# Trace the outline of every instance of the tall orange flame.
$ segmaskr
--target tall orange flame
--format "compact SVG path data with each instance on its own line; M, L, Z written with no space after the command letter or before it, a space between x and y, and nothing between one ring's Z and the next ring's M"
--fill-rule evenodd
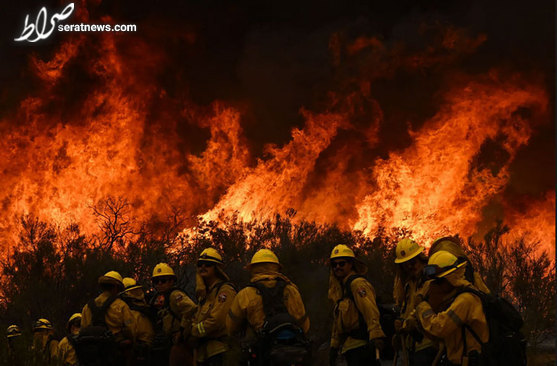
M386 146L386 155L374 151L381 143L381 133L392 126L374 96L376 79L393 77L399 68L411 73L436 64L449 64L462 55L472 53L486 40L485 36L470 37L461 29L447 28L436 44L416 54L396 43L391 45L374 37L359 37L348 43L339 32L332 35L329 45L338 74L341 91L330 92L330 104L317 111L302 107L303 126L292 129L290 140L282 145L266 145L264 156L254 156L242 123L242 112L224 101L214 101L208 108L195 105L186 95L165 90L156 75L169 61L163 50L137 39L123 47L119 35L107 34L97 36L94 49L87 38L79 35L64 43L48 61L32 57L31 64L41 87L21 102L16 111L0 121L5 138L0 141L0 199L4 211L0 221L4 249L15 241L17 215L30 214L64 225L77 221L86 233L95 233L97 224L91 208L108 196L121 197L130 203L132 217L145 221L178 207L189 220L186 234L190 232L197 216L206 221L232 217L245 221L264 220L289 212L294 221L306 220L335 225L373 236L380 230L410 229L414 238L426 244L438 236L458 233L463 237L477 233L486 207L500 196L509 182L512 160L536 132L536 122L548 115L548 94L537 82L498 73L461 77L467 81L452 81L432 116L425 121L409 121L415 127L399 133L410 136L408 144L397 148ZM543 201L533 202L523 211L516 210L512 204L505 201L503 218L510 227L512 238L528 235L549 250L554 245L555 191L550 191ZM342 63L355 61L358 67L342 71ZM79 88L80 77L94 80ZM491 148L498 150L496 159L485 152ZM178 133L181 128L194 133Z

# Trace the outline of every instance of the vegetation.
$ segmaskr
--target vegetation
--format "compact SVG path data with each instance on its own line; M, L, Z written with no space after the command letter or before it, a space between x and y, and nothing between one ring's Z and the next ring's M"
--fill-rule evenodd
M335 244L344 243L354 247L369 269L368 276L375 287L379 302L391 303L394 274L394 247L397 237L387 237L379 232L376 239L370 239L357 232L344 231L334 226L322 226L307 222L293 223L292 213L263 222L240 223L234 217L220 225L200 222L194 231L175 240L183 224L178 213L166 219L148 223L135 223L126 216L127 203L110 199L95 209L102 230L100 235L93 237L84 236L77 225L62 229L28 216L21 218L19 242L2 261L2 290L0 294L0 324L5 330L9 324L19 324L29 340L32 322L41 316L52 321L56 328L58 338L63 337L66 321L72 313L80 312L83 305L98 293L97 277L110 270L117 270L124 276L135 277L146 288L150 288L150 272L156 263L166 260L177 272L180 286L194 299L195 262L200 252L208 246L217 246L223 253L227 262L226 269L232 279L242 288L250 279L244 268L255 251L264 246L275 250L282 264L284 273L298 285L304 299L311 322L311 334L317 357L325 357L330 330L331 306L326 300L329 276L328 255ZM545 256L535 256L534 251L537 243L528 243L523 240L503 245L502 238L507 229L499 225L478 242L470 240L463 244L476 268L493 291L510 299L525 317L525 329L533 355L540 354L537 350L542 342L554 334L555 309L554 264ZM5 337L0 340L1 353L6 352Z

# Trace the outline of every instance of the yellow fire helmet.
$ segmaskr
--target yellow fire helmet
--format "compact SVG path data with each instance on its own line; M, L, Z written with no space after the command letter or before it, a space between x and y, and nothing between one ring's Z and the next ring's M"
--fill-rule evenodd
M125 288L123 292L125 292L124 293L138 288L142 288L142 286L141 285L137 285L136 281L133 278L127 277L123 279L123 283Z
M98 283L101 284L113 284L117 285L122 288L124 287L122 276L119 273L115 271L109 271L99 278Z
M211 262L213 262L219 264L223 264L223 259L222 257L216 249L212 248L207 248L202 251L202 252L199 257L198 261Z
M159 263L154 267L152 277L153 278L165 276L171 276L175 278L176 278L175 272L173 270L168 264L164 263Z
M6 334L8 339L9 338L16 337L21 335L21 331L18 325L10 325L7 329Z
M72 314L67 323L67 328L68 332L70 331L71 327L72 324L79 325L80 325L82 317L81 313L76 313Z
M248 264L248 268L253 265L255 264L262 263L272 263L276 264L280 266L280 264L278 258L271 250L267 249L259 249L253 256L249 265Z
M331 253L330 258L331 260L337 258L355 258L355 255L352 249L347 246L347 245L343 244L339 244L334 247Z
M72 322L75 319L81 319L82 317L81 313L74 313L69 319L68 323Z
M51 330L54 328L53 327L50 321L46 319L42 318L39 318L33 325L33 331L36 331L42 329Z
M396 256L395 263L398 264L408 261L419 255L419 254L423 252L424 248L420 246L414 241L408 238L404 238L397 243L396 250Z
M445 251L438 251L429 258L428 265L424 268L424 272L428 278L442 278L452 273L458 269L466 265L466 262L458 263L458 258L449 252Z

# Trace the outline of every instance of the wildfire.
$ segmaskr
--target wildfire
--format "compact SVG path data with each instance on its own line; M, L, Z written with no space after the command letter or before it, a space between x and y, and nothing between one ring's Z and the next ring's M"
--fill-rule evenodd
M359 37L345 45L344 35L331 34L330 48L335 68L357 59L361 76L340 82L351 87L329 93L329 106L317 111L300 106L305 124L291 129L291 140L281 145L266 144L263 156L255 156L242 124L242 111L221 100L204 107L195 105L186 94L168 91L157 76L170 62L163 49L138 39L124 47L118 35L99 34L94 46L82 35L66 41L48 61L33 57L30 64L41 86L22 101L15 111L0 121L5 138L0 141L0 197L3 209L0 225L6 249L16 237L16 219L24 213L65 225L76 221L85 233L94 233L98 227L92 208L107 197L121 197L131 204L130 216L139 221L163 215L177 207L189 219L186 236L194 232L195 218L216 222L232 217L245 221L272 219L273 215L289 213L293 221L305 220L337 225L373 236L380 230L410 229L414 238L428 245L437 236L457 233L465 237L477 233L486 206L508 186L512 161L536 132L536 125L547 113L549 100L544 88L519 76L495 73L464 76L436 93L443 96L432 114L423 121L408 121L407 130L399 133L409 137L406 146L382 146L381 134L391 123L374 94L378 78L392 78L399 68L412 73L433 65L453 63L460 55L473 53L487 38L483 35L471 38L463 30L452 28L443 31L437 44L417 53L373 37ZM527 235L548 250L555 245L555 192L550 191L544 199L518 211L511 202L505 202L504 219L514 237ZM495 148L498 158L493 160L485 151ZM377 153L378 146L388 153Z
M358 206L359 219L352 225L354 229L373 234L379 227L411 229L418 240L429 242L436 237L456 232L464 236L472 235L481 219L482 209L492 197L501 191L508 181L508 166L517 150L528 141L531 131L528 122L516 112L526 106L544 109L546 97L543 91L535 88L521 89L505 83L472 83L448 96L447 105L418 131L411 131L413 142L411 146L403 151L392 152L386 160L377 160L372 174L375 185ZM503 148L508 154L508 158L496 169L478 164L476 159L485 143L499 139L504 141Z

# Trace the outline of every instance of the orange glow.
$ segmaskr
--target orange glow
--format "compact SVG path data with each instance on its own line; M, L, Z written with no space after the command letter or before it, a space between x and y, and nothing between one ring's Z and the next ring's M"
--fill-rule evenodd
M551 259L555 258L555 192L551 191L546 193L545 197L537 201L531 202L524 212L517 212L510 208L505 212L508 212L504 222L510 229L510 233L506 234L505 239L512 241L523 237L528 240L538 243L539 250L538 254L545 250Z
M520 89L508 84L495 82L478 83L474 82L449 94L446 105L418 131L411 132L414 141L410 147L402 151L392 152L387 160L377 160L372 174L374 185L358 207L359 218L353 223L353 228L371 235L380 228L406 228L412 230L416 239L429 244L436 237L458 232L464 237L474 234L476 226L481 219L481 211L491 198L504 188L508 180L508 165L519 147L527 142L531 132L528 122L515 113L522 107L529 106L545 110L546 95L537 88ZM504 148L509 154L509 159L495 175L489 168L478 167L474 159L480 152L482 146L488 139L495 140L499 135L505 138Z
M509 182L512 161L535 133L537 121L548 113L548 96L541 86L522 77L494 71L487 75L460 75L438 89L435 110L423 121L409 121L400 135L409 136L407 144L394 147L382 146L381 133L392 126L379 101L374 99L374 79L393 77L399 67L410 73L427 66L450 63L460 55L474 52L487 38L483 35L469 37L463 29L447 28L436 44L412 55L400 44L391 44L375 37L358 37L348 43L339 32L331 35L329 46L335 66L369 51L372 60L360 59L371 76L350 80L350 90L330 91L328 104L317 111L300 106L304 124L292 128L289 140L279 145L266 144L263 156L254 156L240 110L220 100L201 107L189 100L187 90L180 94L165 90L156 77L169 61L163 51L136 38L123 52L118 35L100 34L93 49L81 35L63 43L48 61L33 57L30 64L41 88L29 94L13 112L0 121L4 139L0 140L0 199L4 211L0 219L1 246L6 250L17 238L17 217L25 213L64 226L77 222L84 233L93 234L99 231L92 208L110 196L129 202L129 216L136 222L157 218L179 209L187 221L183 236L200 235L194 226L198 219L224 224L232 218L246 222L269 220L277 214L292 216L292 222L311 221L321 224L335 224L346 230L357 230L372 238L381 230L395 236L399 228L411 231L413 238L427 245L438 236L458 234L464 238L477 233L485 207L502 195ZM533 202L520 212L510 202L504 202L504 222L511 227L509 239L527 235L549 251L555 244L555 192L551 191L541 201ZM493 161L483 155L489 144L495 145L503 158ZM87 90L80 90L78 78L73 73L96 80ZM193 33L184 37L192 45L198 40ZM182 127L189 133L177 133Z

